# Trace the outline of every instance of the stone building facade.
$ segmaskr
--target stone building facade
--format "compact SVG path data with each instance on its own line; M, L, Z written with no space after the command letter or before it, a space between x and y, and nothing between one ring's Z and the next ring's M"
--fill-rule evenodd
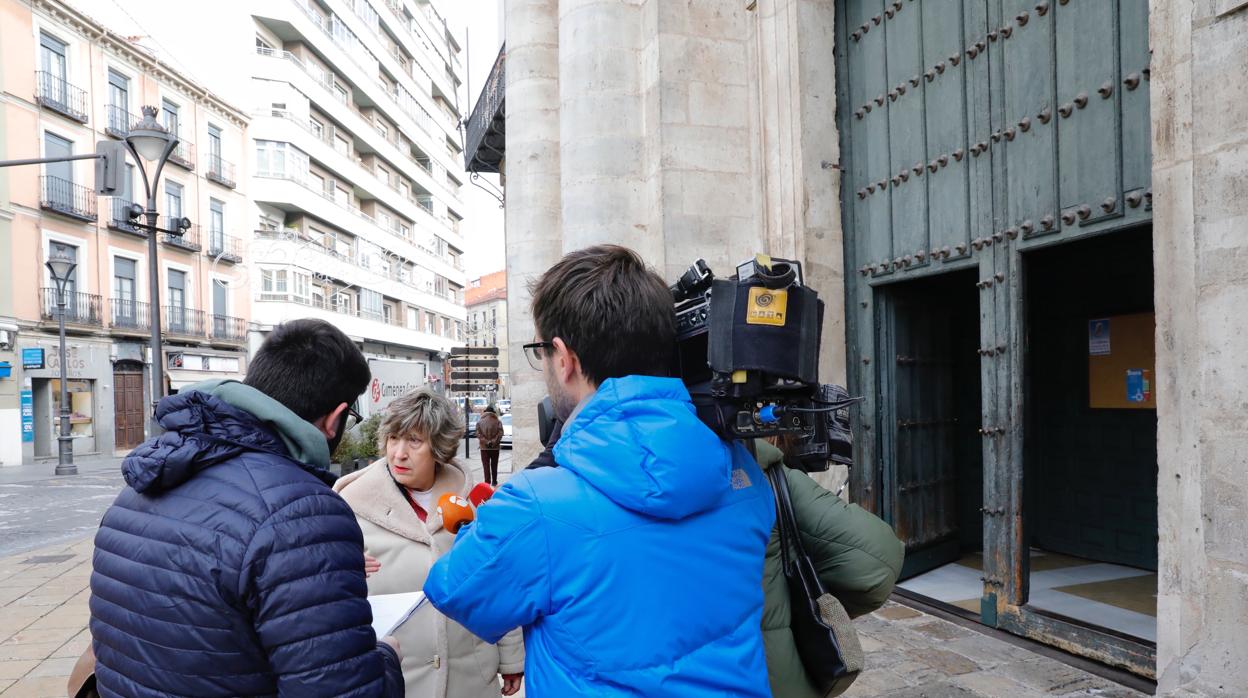
M850 478L852 496L897 525L897 449L883 433L914 425L885 410L897 393L876 385L877 376L901 376L881 347L860 347L863 323L884 322L874 306L899 308L900 279L921 279L933 252L970 277L969 300L985 311L971 316L972 370L985 387L970 394L980 481L956 492L982 498L968 545L984 568L964 611L982 621L1154 679L1164 695L1242 695L1248 683L1236 665L1248 652L1248 570L1243 418L1245 319L1237 310L1246 281L1241 269L1248 131L1248 93L1232 77L1248 69L1248 4L1238 0L1151 0L1146 13L1133 1L957 2L962 39L939 73L961 62L967 93L986 105L982 125L994 135L975 154L984 184L971 208L983 212L984 231L969 223L961 250L900 250L883 261L864 258L854 198L860 185L846 125L859 104L848 104L852 43L946 22L945 3L796 0L711 1L507 0L505 91L505 156L510 346L514 358L533 332L525 285L568 251L603 241L634 246L669 279L699 256L721 271L760 250L801 259L827 304L820 377L879 397L857 416L860 460ZM1136 556L1116 566L1109 555L1038 550L1037 531L1050 524L1088 538L1104 521L1072 527L1035 495L1046 492L1032 463L1070 455L1035 454L1038 432L1051 444L1073 428L1097 451L1096 435L1079 432L1077 414L1110 420L1138 450L1077 493L1114 501L1116 467L1133 467L1133 514L1141 518L1118 542ZM1156 322L1137 347L1148 355L1157 379L1142 392L1155 400L1155 433L1146 412L1096 411L1095 363L1101 351L1091 328L1023 300L1038 288L1079 300L1079 284L1105 303L1087 311ZM1068 179L1056 179L1053 211L1017 212L1004 202L1026 184L1001 163L1048 124L1077 133L1085 116L1109 119L1120 174L1114 191L1087 213L1064 193L1104 172L1082 152L1054 151ZM1041 601L1085 592L1048 588L1042 575L1056 565L1129 567L1157 598L1146 628L1115 631L1114 610L1084 602L1085 618L1043 607ZM1059 95L1008 133L996 96L1002 72L978 79L969 59L1009 62L1041 31L1052 32L1048 80L1097 80L1086 95ZM544 392L541 377L518 360L512 373L517 460L523 462L537 449L534 405ZM1075 372L1035 375L1042 352L1028 329L1044 321L1074 342ZM1061 385L1070 405L1057 431L1035 421L1034 389L1047 381ZM895 77L874 105L887 111L903 92L934 81L921 73ZM1103 85L1090 65L1067 71L1067 50L1105 58L1112 77ZM930 172L971 160L970 141ZM1047 212L1061 236L1033 241ZM1063 281L1063 250L1084 266ZM920 562L931 550L915 547L909 557ZM1143 181L1130 169L1143 158ZM955 306L936 306L932 318Z
M126 212L133 203L146 204L143 176L131 158L118 195L96 197L91 160L0 169L0 321L9 339L0 345L0 359L13 365L11 376L0 380L0 465L28 463L55 455L60 395L56 295L45 261L54 253L68 254L76 260L66 304L68 382L74 454L121 453L143 441L152 400L148 340L154 322L158 320L165 337L163 361L168 391L208 378L240 378L246 369L246 341L252 306L241 279L249 251L244 238L248 190L240 163L248 120L244 112L145 49L134 37L122 36L71 4L55 0L3 0L0 4L0 158L13 159L94 153L96 141L121 141L141 118L140 107L154 106L160 123L180 136L155 192L160 228L168 231L183 216L193 223L183 235L158 234L160 317L151 317L148 233L134 226Z

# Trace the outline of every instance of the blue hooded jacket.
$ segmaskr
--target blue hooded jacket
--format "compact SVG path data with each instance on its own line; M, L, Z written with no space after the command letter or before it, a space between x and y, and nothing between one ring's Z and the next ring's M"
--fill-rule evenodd
M476 521L460 530L454 547L433 566L423 590L440 611L491 643L513 628L525 627L527 695L537 698L579 696L770 696L761 632L763 561L774 517L773 499L761 469L742 445L724 442L698 420L686 389L678 379L633 376L605 381L564 429L554 453L560 467L521 471L477 511Z
M95 540L90 606L98 688L103 697L192 696L403 696L403 679L394 650L375 641L364 573L362 536L352 510L329 486L330 473L292 459L291 449L328 456L324 436L297 429L302 420L274 400L242 384L228 383L220 392L261 415L228 404L223 398L195 390L161 400L156 414L166 433L137 447L122 464L127 486L104 516Z

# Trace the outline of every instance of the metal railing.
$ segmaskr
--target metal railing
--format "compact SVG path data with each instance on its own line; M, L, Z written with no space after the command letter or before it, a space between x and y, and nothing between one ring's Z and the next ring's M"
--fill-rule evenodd
M95 191L91 188L58 177L45 175L41 177L41 208L84 221L97 221L96 205L97 201Z
M65 322L72 324L102 326L102 300L100 295L74 292L66 293ZM41 319L47 321L56 321L58 317L58 294L56 288L41 288Z
M476 172L497 172L501 157L502 145L496 122L501 117L505 101L505 73L506 45L500 48L494 65L475 105L466 127L465 169ZM487 135L493 137L487 142Z
M242 243L239 238L218 232L209 232L207 246L205 250L205 255L216 260L227 261L233 263L238 263L242 261Z
M129 331L148 331L150 327L150 304L129 298L111 298L109 302L111 313L110 327L116 330Z
M146 231L136 227L129 217L129 209L135 203L122 197L112 197L110 204L111 214L107 222L109 228L141 236L146 236Z
M205 337L204 312L179 306L165 306L166 321L164 329L166 333L191 337Z
M232 189L236 187L234 164L225 160L218 155L210 155L207 162L207 170L206 175L208 179L222 185Z
M190 141L182 139L179 135L179 140L168 160L189 171L195 170L195 147Z
M214 314L210 316L211 322L211 339L240 343L246 341L247 335L247 321L242 318Z
M197 252L201 250L201 246L199 236L199 226L192 223L191 227L184 231L182 235L176 235L168 233L161 233L160 241L164 243L183 250ZM163 227L168 230L175 229L177 224L176 219L165 217Z
M36 102L41 106L49 109L81 123L86 124L88 120L87 106L88 102L86 91L74 85L57 75L46 71L36 71Z
M134 123L141 121L141 118L128 111L125 106L110 104L106 106L106 117L105 132L109 135L123 139L128 135L131 128Z

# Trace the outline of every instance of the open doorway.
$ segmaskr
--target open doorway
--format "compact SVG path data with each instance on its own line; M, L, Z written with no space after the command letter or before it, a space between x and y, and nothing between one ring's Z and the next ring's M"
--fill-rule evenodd
M902 587L932 599L963 606L978 613L981 584L983 533L982 513L983 467L980 427L979 297L974 269L892 285L880 290L880 342L878 374L884 399L881 421L885 514L907 547Z
M1024 529L1032 551L1028 583L1028 605L1037 611L1143 640L1155 642L1157 574L1157 429L1155 403L1153 260L1151 228L1147 226L1025 254L1026 283L1027 372L1025 386Z

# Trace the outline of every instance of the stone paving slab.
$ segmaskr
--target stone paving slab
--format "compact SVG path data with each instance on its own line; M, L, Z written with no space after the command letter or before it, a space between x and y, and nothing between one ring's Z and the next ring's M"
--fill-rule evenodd
M1058 698L1096 697L1101 698L1140 698L1146 695L1029 650L890 601L878 611L855 621L866 655L866 671L844 695L849 698Z

